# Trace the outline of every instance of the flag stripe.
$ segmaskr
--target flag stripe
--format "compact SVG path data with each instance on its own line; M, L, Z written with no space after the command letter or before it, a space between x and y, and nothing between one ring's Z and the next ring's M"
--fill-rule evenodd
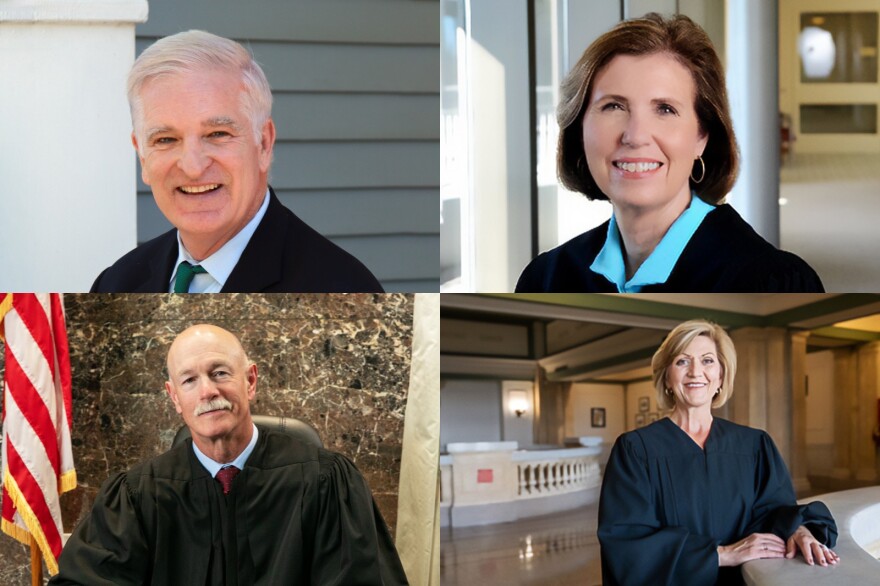
M40 485L48 498L52 498L50 491L54 491L57 484L57 477L40 442L35 441L36 435L28 424L17 403L7 395L9 407L8 416L11 423L8 428L6 441L18 450L19 456L31 474ZM54 507L60 514L60 506Z
M23 462L14 446L8 445L7 450L9 468L16 485L21 492L20 496L26 501L40 527L28 527L33 535L42 526L42 533L56 559L60 555L61 549L60 533L47 504L45 496L39 485ZM8 492L19 510L23 508L14 490L7 486Z
M52 335L55 349L54 356L55 360L54 365L60 384L66 417L65 426L69 433L72 419L72 380L69 359L69 350L66 332L64 311L60 296L51 296L51 317Z
M54 353L52 345L51 329L49 325L48 317L40 303L34 295L15 295L13 299L13 308L32 339L39 349L48 365L54 365ZM13 340L9 339L7 343L14 344ZM12 333L7 334L11 339Z
M0 530L25 543L37 543L51 575L56 573L63 529L59 495L76 487L76 473L73 463L71 435L72 417L71 374L64 319L63 302L59 294L0 294L0 328L5 344L5 357L2 453L2 470L3 502L0 508Z
M2 518L7 518L7 517L11 519L14 514L15 510L11 499L7 493L6 487L2 486ZM0 482L1 486L3 482Z
M15 402L19 410L42 445L56 476L61 474L56 432L49 412L38 391L24 372L14 354L8 351L6 355L7 398L11 397ZM7 437L13 441L22 441L23 437Z

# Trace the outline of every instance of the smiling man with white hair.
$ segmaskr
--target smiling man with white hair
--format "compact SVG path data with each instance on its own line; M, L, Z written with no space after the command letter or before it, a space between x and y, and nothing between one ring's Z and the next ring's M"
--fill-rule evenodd
M98 276L91 292L382 292L382 286L362 263L315 231L280 203L267 181L277 132L271 117L272 93L265 75L246 48L235 42L203 31L189 31L163 38L146 49L134 63L128 79L128 96L133 124L132 141L141 164L143 182L151 187L158 208L175 228L133 249Z
M49 583L53 585L86 584L224 585L293 584L395 585L408 583L389 532L360 473L346 457L298 441L291 436L254 425L248 406L256 394L257 366L249 360L238 338L222 328L201 323L185 330L174 340L168 353L166 390L193 437L160 456L109 479L101 488L90 515L80 523L61 553L58 573Z

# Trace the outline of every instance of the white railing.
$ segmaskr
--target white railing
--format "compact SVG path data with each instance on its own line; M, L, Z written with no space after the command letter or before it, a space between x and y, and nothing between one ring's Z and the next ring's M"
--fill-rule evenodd
M530 498L576 491L598 486L601 481L599 464L596 457L600 451L595 448L577 448L573 449L514 453L512 459L517 465L517 498ZM572 452L585 452L576 455Z
M451 456L445 455L440 457L440 502L441 506L449 506L452 502L452 460Z
M458 526L500 522L582 506L596 500L601 482L599 459L602 447L586 447L528 451L516 450L517 442L482 442L468 444L448 443L449 454L440 458L440 493L443 524Z

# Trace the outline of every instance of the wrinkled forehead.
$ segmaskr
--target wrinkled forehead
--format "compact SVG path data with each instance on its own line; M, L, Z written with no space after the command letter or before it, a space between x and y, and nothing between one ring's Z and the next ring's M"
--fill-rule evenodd
M169 374L173 374L178 371L212 363L220 363L234 365L245 363L247 359L244 350L239 341L234 335L222 329L213 327L200 327L187 330L176 338L169 349L167 360L167 366Z

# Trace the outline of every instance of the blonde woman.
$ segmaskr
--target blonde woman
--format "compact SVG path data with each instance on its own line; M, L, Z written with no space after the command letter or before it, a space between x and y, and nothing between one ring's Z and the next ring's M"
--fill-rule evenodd
M758 558L794 558L799 552L809 565L830 566L840 560L830 548L836 543L837 527L827 507L821 501L798 506L786 466L768 433L713 417L710 409L722 406L732 394L737 358L732 341L721 327L703 320L685 322L671 331L652 359L653 378L660 407L673 410L669 417L618 437L607 464L601 493L598 530L605 586L621 584L741 584L740 564Z

